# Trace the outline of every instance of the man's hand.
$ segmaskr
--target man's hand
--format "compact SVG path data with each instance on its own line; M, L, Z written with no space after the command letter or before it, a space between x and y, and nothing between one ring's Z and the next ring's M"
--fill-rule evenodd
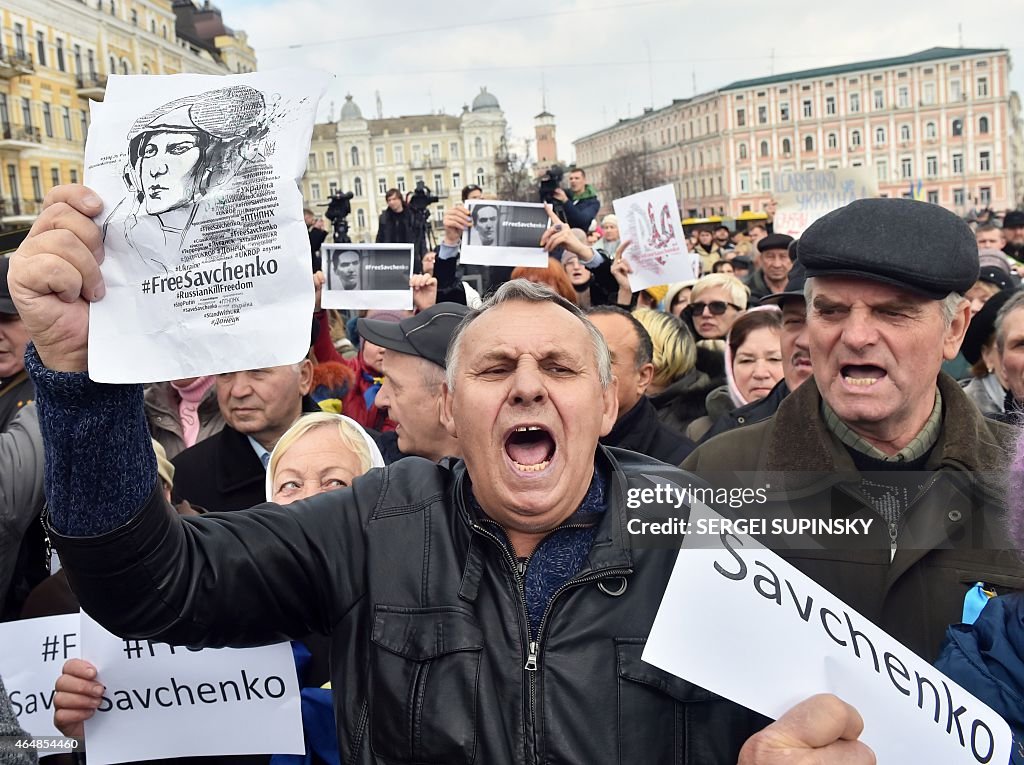
M64 185L52 189L44 200L44 208L26 238L11 259L8 281L13 300L44 364L54 371L74 372L87 370L89 303L101 299L106 291L99 268L103 258L102 232L90 217L101 213L103 203L93 191L81 185Z
M421 263L423 273L432 275L433 273L436 260L436 253L433 251L429 251L424 254Z
M323 271L318 271L313 274L313 279L315 291L315 302L314 311L318 312L323 309L321 303L322 299L322 293L326 278Z
M104 686L96 681L97 675L95 667L88 662L80 659L70 659L65 663L61 674L56 681L53 701L54 707L54 723L58 730L66 736L80 738L84 735L84 721L92 717L101 703Z
M863 721L857 710L833 695L819 694L803 701L784 714L781 718L747 740L740 753L738 765L874 765L876 761L874 754L866 745L857 740L863 729Z
M552 225L543 232L540 241L540 245L546 252L551 253L560 247L577 256L581 262L586 263L593 259L594 255L593 250L587 245L579 240L570 227L562 222L554 212L552 206L545 204L545 209Z
M630 304L632 297L632 290L629 281L629 274L633 272L632 268L623 254L633 242L630 240L625 240L621 242L616 251L615 261L611 266L610 271L619 287L616 303L621 306Z
M463 232L472 226L472 219L468 210L464 205L457 205L446 210L443 218L444 236L444 244L451 246L455 246L459 245Z
M425 310L436 304L438 283L435 277L429 274L415 274L410 277L410 286L413 291L414 308L418 312Z

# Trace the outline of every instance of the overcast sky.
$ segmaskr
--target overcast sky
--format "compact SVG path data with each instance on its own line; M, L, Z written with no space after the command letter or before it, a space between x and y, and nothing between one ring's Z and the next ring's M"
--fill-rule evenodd
M908 54L936 46L959 46L972 48L1009 47L1012 62L1011 87L1024 92L1024 3L1019 0L975 0L969 3L940 0L856 0L814 7L789 0L747 0L712 3L689 0L521 0L498 3L462 3L403 0L330 3L325 0L216 0L228 26L247 31L262 70L292 65L319 66L336 76L320 107L319 120L326 120L333 101L335 117L349 92L367 118L375 116L378 90L384 117L444 111L456 115L485 85L500 101L514 139L533 138L533 118L541 110L543 90L548 110L556 116L560 157L573 160L572 141L652 105L659 107L703 91L742 79L849 62Z

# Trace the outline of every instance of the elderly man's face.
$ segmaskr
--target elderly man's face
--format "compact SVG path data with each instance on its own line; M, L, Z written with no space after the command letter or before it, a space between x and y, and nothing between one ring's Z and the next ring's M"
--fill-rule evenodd
M495 240L497 224L497 209L489 206L485 206L476 208L474 227L478 233L481 243L487 245L492 244Z
M588 332L580 320L554 303L512 302L491 309L474 321L461 336L454 391L445 390L445 415L449 433L458 438L473 484L474 495L488 514L514 536L541 534L555 527L575 511L587 491L593 473L594 455L599 437L608 433L616 420L616 384L602 389L594 349Z
M21 372L24 368L24 355L30 336L24 324L18 315L0 314L0 378L11 377Z
M936 379L943 360L955 358L967 327L969 311L959 310L948 330L944 325L939 301L927 299L904 289L863 279L841 277L822 277L815 279L813 299L808 311L807 330L814 377L823 397L845 423L880 448L895 453L917 435L933 408Z
M768 249L763 252L761 256L761 262L763 271L765 276L769 281L777 283L785 282L792 267L792 262L786 249Z
M153 133L141 147L140 170L146 212L152 216L192 203L198 187L198 175L197 168L201 155L197 134L190 132Z
M1005 340L1001 360L1007 383L1015 399L1020 402L1024 402L1024 310L1018 309L1010 312L1003 321L1003 332Z
M617 380L619 417L631 410L647 391L653 376L653 364L649 363L638 369L636 363L636 357L640 342L635 327L626 317L613 314L596 314L590 317L592 322L599 330L604 337L611 353L612 370Z
M1024 227L1004 227L1002 231L1006 241L1015 245L1020 245L1024 244Z
M385 379L376 396L375 405L387 409L389 418L397 423L396 432L399 448L403 453L421 456L435 461L451 455L437 453L438 447L446 442L444 429L440 417L440 368L425 359L387 349L384 354L382 368Z
M806 327L806 304L804 299L795 297L784 300L782 307L782 319L781 346L785 379L790 392L794 391L811 376L812 372Z
M312 365L307 359L297 365L289 365L228 373L217 375L216 388L218 403L225 421L238 432L251 436L269 450L301 413L302 397L310 391L312 379Z

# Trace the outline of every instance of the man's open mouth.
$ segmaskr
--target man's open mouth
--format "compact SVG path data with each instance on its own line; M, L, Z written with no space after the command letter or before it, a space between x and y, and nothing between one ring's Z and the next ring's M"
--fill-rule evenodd
M863 365L846 365L842 366L840 371L844 381L849 385L864 387L869 387L875 384L886 376L886 371L881 367L868 364Z
M506 437L504 447L507 455L517 469L524 472L539 472L544 470L550 463L556 451L556 445L553 437L544 427L537 425L523 425L515 428Z

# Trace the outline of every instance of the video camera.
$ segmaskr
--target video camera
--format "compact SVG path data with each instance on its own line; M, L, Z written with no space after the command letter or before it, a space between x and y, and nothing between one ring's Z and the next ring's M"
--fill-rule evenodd
M328 203L325 215L332 223L335 243L349 243L347 217L351 212L351 200L354 196L353 192L336 192L328 197Z
M429 205L439 202L439 198L431 193L424 181L420 180L416 184L413 194L409 201L409 207L413 210L419 212L425 211Z
M564 169L557 164L550 167L539 180L539 190L540 202L554 205L558 202L554 197L554 193L561 185L564 174Z

